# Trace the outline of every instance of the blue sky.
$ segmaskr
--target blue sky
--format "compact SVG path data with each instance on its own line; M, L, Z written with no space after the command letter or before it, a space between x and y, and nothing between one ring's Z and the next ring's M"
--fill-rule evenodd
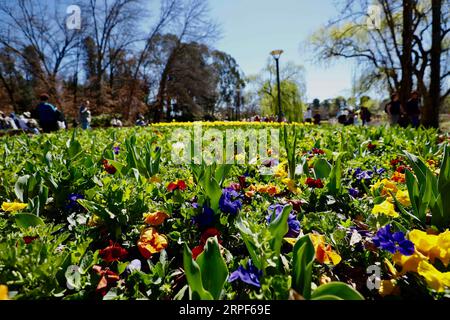
M352 82L352 75L354 71L354 64L350 61L340 61L329 67L320 66L312 62L312 53L305 49L302 45L308 37L312 33L331 18L336 17L337 11L333 4L333 0L210 0L213 17L222 25L222 38L215 43L215 47L232 55L237 61L246 75L254 74L260 71L266 63L270 52L274 49L281 49L285 51L280 62L292 61L305 67L306 73L307 97L309 101L315 98L324 99L340 95L349 96Z

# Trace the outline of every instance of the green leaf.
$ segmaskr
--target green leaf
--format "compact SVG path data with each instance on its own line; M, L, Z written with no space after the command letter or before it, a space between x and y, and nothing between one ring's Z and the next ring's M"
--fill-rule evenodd
M259 246L255 243L253 234L251 230L247 227L246 222L245 222L240 218L238 218L236 222L236 226L239 231L249 253L253 263L258 269L263 270L262 266L263 264L261 260L261 256L259 253Z
M319 159L315 162L314 167L315 179L321 179L328 178L331 172L332 168L332 166L327 160L323 159Z
M269 230L272 236L270 243L270 245L275 254L277 258L280 254L282 243L284 237L287 233L289 229L287 223L289 215L292 210L292 205L287 205L289 206L285 206L282 212L276 219L272 219L271 223L269 225Z
M228 276L228 270L225 261L221 254L218 241L216 237L212 237L207 240L205 248L202 254L197 257L197 262L200 268L202 277L202 282L204 289L210 292L214 299L219 299L224 285Z
M17 198L22 202L27 202L28 200L28 182L31 176L29 175L25 175L20 177L19 177L15 184L15 193Z
M43 220L37 216L33 214L27 213L19 213L14 215L15 221L15 222L19 228L27 229L30 227L34 227L45 224Z
M183 255L183 264L187 281L189 286L192 293L192 300L213 300L213 296L209 292L204 289L202 282L202 278L201 271L199 266L193 259L191 250L185 245Z
M298 239L293 249L292 276L293 281L292 286L296 291L303 295L304 299L309 299L311 294L312 268L315 256L315 252L314 247L309 235L307 235L299 239Z
M320 286L312 293L311 298L313 300L324 300L324 297L330 296L345 300L364 300L363 296L358 292L347 284L340 282L331 282Z

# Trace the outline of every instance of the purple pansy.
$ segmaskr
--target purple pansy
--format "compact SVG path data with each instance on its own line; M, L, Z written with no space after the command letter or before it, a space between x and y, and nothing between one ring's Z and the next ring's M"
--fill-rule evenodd
M414 244L410 241L405 238L405 234L402 232L398 232L392 233L390 224L378 230L376 236L372 238L373 243L378 247L389 252L393 254L399 251L402 255L409 256L414 253Z
M198 215L193 218L194 223L198 225L200 229L205 229L214 225L215 221L215 215L213 210L205 205L201 208L201 212ZM197 203L193 203L192 206L198 210L198 208L199 208Z
M263 272L255 267L251 261L250 259L247 264L247 268L244 268L242 265L238 267L238 269L232 273L231 274L228 279L228 282L232 282L238 279L239 279L245 283L252 285L259 288L261 287L260 281L261 275L262 277Z
M222 195L219 202L219 206L222 212L227 213L234 215L238 215L237 214L242 207L242 202L238 199L239 197L239 193L233 189L231 188L226 188L222 190Z
M348 193L349 191L349 193L352 197L356 198L358 197L360 192L359 191L358 189L354 188L349 188Z
M72 211L81 211L83 208L78 202L79 199L84 199L84 196L80 194L74 193L73 193L68 196L68 203L66 207L67 210Z
M113 149L115 155L118 155L120 152L120 146L116 145L118 146L114 146Z
M285 237L295 238L300 234L300 230L301 228L300 223L297 219L296 215L291 211L288 218L288 225L289 229ZM266 218L267 222L267 223L271 223L273 214L275 211L275 219L279 217L282 213L285 206L278 204L273 205L269 206L268 210L268 214Z

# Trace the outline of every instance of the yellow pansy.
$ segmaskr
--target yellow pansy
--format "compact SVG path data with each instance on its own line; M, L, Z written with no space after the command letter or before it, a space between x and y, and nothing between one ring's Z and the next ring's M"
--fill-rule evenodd
M340 255L332 250L331 245L325 243L325 237L322 235L314 234L310 234L310 238L314 246L317 260L318 261L323 264L331 264L335 265L339 264L342 259Z
M371 191L373 192L377 190L382 186L383 186L382 190L381 191L381 195L386 196L390 196L390 192L395 193L398 191L396 183L387 179L383 179L383 180L377 182L371 187Z
M156 176L152 176L149 181L151 182L149 183L159 183L161 182L161 178L155 175Z
M6 202L3 202L1 209L6 212L11 212L11 213L15 212L20 211L26 208L28 205L24 203L14 202L10 203Z
M407 207L411 205L411 200L410 202L409 194L407 190L401 191L403 190L398 190L395 197L403 206Z
M296 238L284 238L284 240L288 243L293 246L295 245L298 239Z
M446 231L438 235L432 235L422 231L418 230L412 230L409 234L409 238L414 244L417 250L429 258L433 263L436 258L441 260L443 264L447 267L450 261L450 230L446 230Z
M375 205L372 211L372 214L377 215L380 213L394 218L396 218L400 215L395 211L395 207L390 201L386 200L384 202L378 205Z
M8 287L5 285L0 285L0 300L9 300L8 291Z
M379 294L383 297L391 295L398 295L400 294L400 290L398 286L397 288L397 281L393 279L389 280L382 280L380 286L379 290Z
M450 287L450 272L444 272L446 273L441 272L428 262L427 261L423 261L419 263L418 270L418 274L424 277L429 287L430 287L438 292L443 292L446 287Z
M295 194L297 194L300 190L298 189L294 180L287 178L286 178L282 180L283 184L285 184L288 190Z
M419 263L423 261L427 261L427 257L422 254L421 253L416 251L413 255L409 256L405 256L400 253L401 252L397 252L393 255L393 259L394 263L402 267L402 272L398 275L402 275L408 272L417 272L418 267Z
M284 178L288 176L288 174L285 169L285 165L283 164L279 164L276 169L275 172L275 177Z

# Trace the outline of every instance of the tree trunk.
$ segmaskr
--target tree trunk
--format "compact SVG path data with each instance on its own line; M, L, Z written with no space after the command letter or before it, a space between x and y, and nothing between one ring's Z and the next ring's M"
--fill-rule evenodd
M403 48L401 61L402 65L402 77L400 95L400 101L405 111L406 109L406 104L410 97L412 89L412 74L413 70L412 61L413 23L413 6L415 1L411 0L403 0L403 31L402 35L403 43Z
M442 0L432 0L432 38L431 57L430 61L431 67L430 79L429 100L424 106L422 114L422 124L426 127L430 127L439 128L439 113L441 90L441 55L442 51L441 36L441 18Z

